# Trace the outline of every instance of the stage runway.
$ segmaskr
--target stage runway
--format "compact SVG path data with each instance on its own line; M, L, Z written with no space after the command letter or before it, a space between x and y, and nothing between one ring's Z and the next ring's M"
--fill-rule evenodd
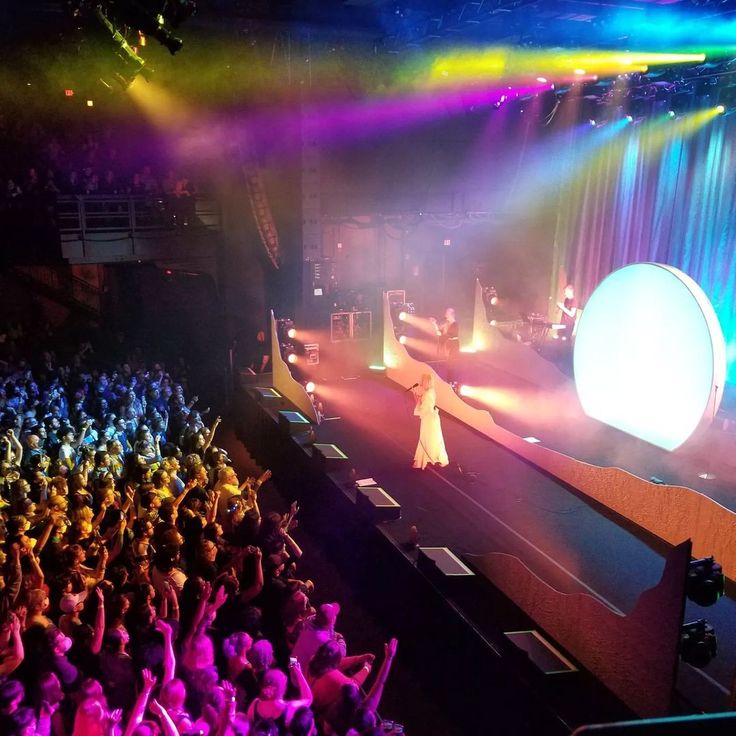
M462 554L481 554L500 551L516 555L545 580L564 592L584 591L596 596L616 611L629 612L641 592L657 583L663 569L664 544L611 516L508 451L450 417L441 417L450 460L460 465L463 474L451 465L448 469L419 471L410 468L418 434L418 419L412 415L413 400L383 376L365 371L361 376L321 382L319 390L329 418L317 430L318 442L333 442L346 451L358 477L372 477L402 504L402 520L389 523L389 531L396 539L405 539L410 525L417 524L423 545L445 545ZM733 600L725 597L712 608L702 609L688 602L686 621L704 617L715 626L719 641L719 654L702 673L682 664L677 689L688 699L707 709L724 703L736 666L736 607ZM539 438L553 446L551 435ZM474 621L482 630L484 622Z

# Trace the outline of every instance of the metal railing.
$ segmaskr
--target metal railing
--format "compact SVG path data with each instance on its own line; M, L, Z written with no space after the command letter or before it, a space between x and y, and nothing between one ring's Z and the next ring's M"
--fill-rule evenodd
M76 277L60 269L46 266L16 266L15 271L21 274L30 281L35 282L92 311L99 313L101 306L101 293L99 289L85 280Z
M124 233L128 236L145 233L149 237L154 236L157 231L165 234L185 228L189 229L219 231L221 223L221 216L218 203L210 198L199 196L179 199L174 196L131 196L80 195L76 196L59 196L56 205L56 216L59 232L63 234L78 234L83 240L87 234Z

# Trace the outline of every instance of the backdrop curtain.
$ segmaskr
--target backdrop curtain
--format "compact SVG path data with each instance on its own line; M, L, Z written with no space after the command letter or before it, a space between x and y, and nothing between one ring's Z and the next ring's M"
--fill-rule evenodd
M558 261L566 270L568 279L575 287L582 306L595 288L613 270L634 262L655 261L680 268L700 284L714 305L727 341L729 383L736 383L736 179L736 119L718 117L689 137L663 135L661 126L649 127L630 126L610 145L599 151L589 164L561 194L557 233Z

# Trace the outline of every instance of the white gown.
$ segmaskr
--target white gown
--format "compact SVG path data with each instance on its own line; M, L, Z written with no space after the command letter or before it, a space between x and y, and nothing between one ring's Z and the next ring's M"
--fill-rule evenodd
M423 469L429 464L435 463L445 467L449 462L444 442L440 421L439 411L436 407L436 394L434 388L429 388L421 396L414 410L414 414L420 417L420 433L413 464L414 468Z

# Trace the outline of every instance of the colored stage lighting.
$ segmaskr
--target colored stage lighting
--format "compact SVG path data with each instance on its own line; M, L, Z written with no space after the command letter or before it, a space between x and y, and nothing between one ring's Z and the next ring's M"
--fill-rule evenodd
M725 594L725 577L719 564L715 562L713 557L690 561L687 582L687 597L698 605L705 607L713 605Z
M407 313L403 311L399 313L398 318L401 321L406 321L407 317Z
M464 385L460 385L458 392L460 396L468 397L472 395L472 389L468 386Z
M308 394L309 393L314 393L314 392L316 388L315 383L311 381L310 381L306 383L305 388Z
M581 405L587 415L667 450L673 450L681 445L700 427L711 421L721 400L726 371L725 341L716 314L702 289L686 274L670 266L650 263L628 265L611 274L599 285L581 312L574 350L575 382Z
M290 339L294 339L296 337L297 333L296 329L292 327L287 330L287 335Z
M289 353L287 357L287 361L291 364L295 364L297 361L297 355L294 353Z
M682 660L694 667L701 668L705 667L717 654L717 638L713 627L704 619L683 624L681 631L680 655Z
M407 343L407 339L406 335L401 335L399 338L399 342L401 345L405 345Z
M716 106L715 110L718 114L722 114L725 112L725 108L724 106L719 104L719 105Z
M536 81L543 84L546 84L548 80L544 77L540 77L542 76L536 78Z

